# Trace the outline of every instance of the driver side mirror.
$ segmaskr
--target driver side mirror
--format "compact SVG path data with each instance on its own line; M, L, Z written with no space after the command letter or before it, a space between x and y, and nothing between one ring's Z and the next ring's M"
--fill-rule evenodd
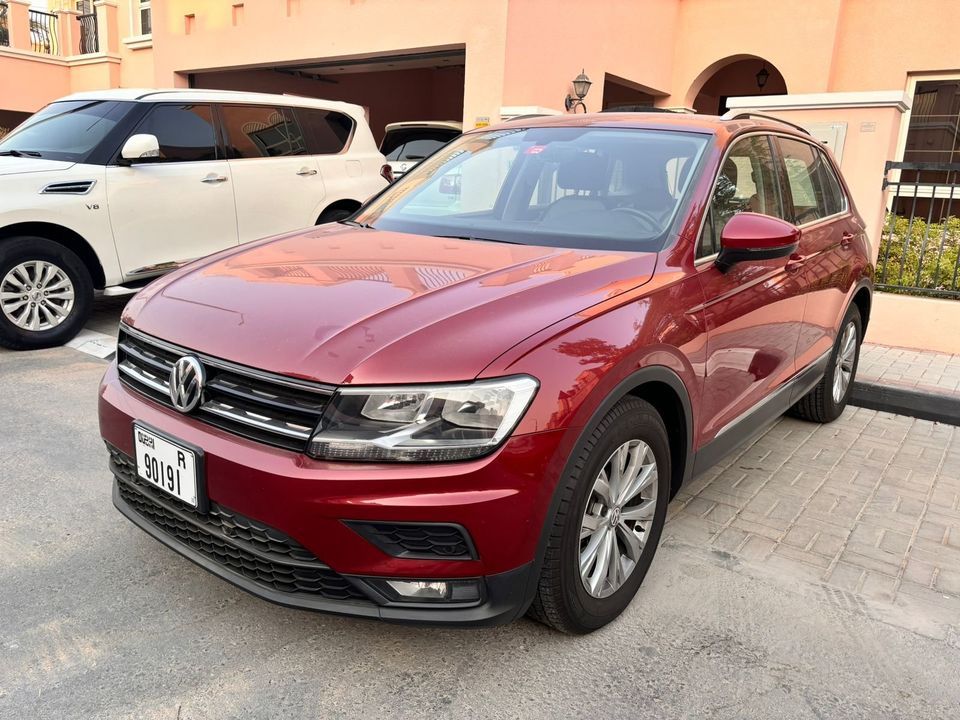
M721 249L715 263L721 272L725 272L738 262L757 260L763 260L787 257L796 251L801 233L797 227L781 219L751 212L742 212L731 217L724 227L721 234Z
M129 137L124 144L120 153L120 164L128 166L138 162L149 162L160 158L160 151L158 139L155 135L149 134L136 134Z

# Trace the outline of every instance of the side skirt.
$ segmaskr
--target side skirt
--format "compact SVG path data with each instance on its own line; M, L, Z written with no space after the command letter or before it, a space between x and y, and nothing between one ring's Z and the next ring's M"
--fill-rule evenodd
M832 350L825 353L770 394L760 403L722 428L715 438L698 450L695 455L693 477L698 476L716 464L732 451L746 443L755 439L766 430L801 398L818 384L825 374Z

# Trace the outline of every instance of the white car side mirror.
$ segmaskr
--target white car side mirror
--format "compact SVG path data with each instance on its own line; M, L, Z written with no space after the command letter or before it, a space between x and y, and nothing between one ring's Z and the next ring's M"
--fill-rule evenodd
M127 161L125 164L131 164L140 161L148 161L152 159L158 159L160 155L159 143L157 137L151 134L136 134L129 137L121 149L121 159Z

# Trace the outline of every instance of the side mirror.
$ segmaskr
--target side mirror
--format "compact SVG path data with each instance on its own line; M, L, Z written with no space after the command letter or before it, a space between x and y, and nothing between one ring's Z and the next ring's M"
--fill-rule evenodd
M743 212L735 215L726 223L721 234L721 249L715 263L722 272L726 272L736 263L749 260L765 260L789 256L796 251L801 234L799 229L786 221L770 216L748 212Z
M136 134L129 137L124 144L120 154L121 164L128 165L138 162L147 162L160 158L159 142L156 136L151 134Z

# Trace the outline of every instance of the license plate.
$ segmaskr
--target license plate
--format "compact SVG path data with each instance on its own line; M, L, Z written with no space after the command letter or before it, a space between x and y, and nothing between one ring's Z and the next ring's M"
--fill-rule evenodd
M138 424L134 424L134 438L137 472L138 476L151 485L194 507L199 507L197 453L183 445L173 442Z

